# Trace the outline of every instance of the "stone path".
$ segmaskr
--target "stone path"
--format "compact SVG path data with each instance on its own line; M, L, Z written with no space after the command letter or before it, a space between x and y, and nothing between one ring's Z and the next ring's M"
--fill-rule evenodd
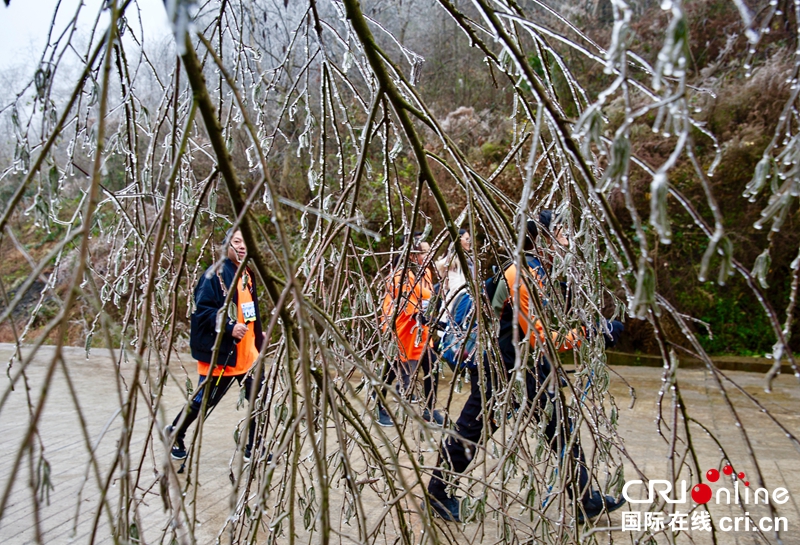
M9 379L4 376L0 396L0 495L13 480L10 496L0 516L0 544L50 543L112 543L109 522L119 510L119 488L125 483L117 479L123 470L138 476L139 520L129 522L135 524L147 543L157 543L170 532L171 513L165 513L159 490L159 476L170 473L184 484L186 476L173 474L179 464L169 461L158 432L154 443L146 441L149 403L140 395L131 443L130 467L111 470L121 433L120 401L132 379L132 366L124 366L120 372L105 352L97 350L87 359L82 349L72 348L65 350L69 382L61 366L56 367L41 417L34 456L27 450L17 457L41 392L42 379L48 371L52 349L44 348L27 369L29 391L20 380L9 393ZM769 492L781 487L788 491L788 501L771 514L762 505L746 507L752 518L784 516L789 529L780 535L785 545L800 545L800 449L786 435L800 436L800 388L794 376L780 376L771 395L764 392L762 375L732 371L725 373L765 407L786 429L779 428L744 394L731 390L728 402L719 394L712 376L705 370L692 369L679 372L680 393L690 414L720 438L728 459L751 480L754 489L759 479L740 430L726 404L730 401L750 435L751 446ZM200 461L188 492L197 495L196 502L187 502L199 523L193 537L197 543L230 542L230 537L221 530L231 510L230 466L238 467L232 431L245 414L236 410L236 395L228 395L205 424ZM666 458L671 432L662 426L663 438L656 429L657 394L661 384L661 369L618 367L609 387L620 407L620 432L631 457L649 478L668 479L670 460ZM703 471L720 467L721 449L697 425L691 429ZM495 531L481 533L494 523L487 522L482 530L477 524L443 525L442 529L463 543L496 543ZM157 416L157 422L166 423L182 407L181 384L171 379L165 388L164 413ZM640 533L620 530L622 517L618 512L613 515L597 540L631 543ZM385 515L385 505L365 488L364 501L371 525ZM719 532L718 543L753 543L757 533L740 531ZM31 483L39 482L47 472L38 462L41 444L48 464L51 489L34 493ZM710 509L715 518L743 516L742 506L715 505ZM112 482L108 498L100 498L101 482L111 474ZM691 532L694 543L710 543L710 532ZM0 361L8 362L13 352L13 346L0 345ZM187 355L181 358L192 380L196 380L193 361ZM636 390L636 403L630 409L628 381ZM98 468L89 465L89 448L95 449ZM426 464L435 464L435 451L423 452ZM636 468L626 463L625 470L628 479L636 478ZM456 394L454 409L459 409L467 393ZM764 534L769 543L779 543L773 531ZM675 542L689 543L686 533L679 535ZM105 506L95 521L96 507L104 501ZM667 535L659 534L657 543L669 543ZM448 383L446 376L439 387L442 392ZM189 542L192 538L183 531L179 534ZM71 393L70 383L76 393L77 405ZM142 380L154 380L153 376L143 375ZM341 498L332 493L332 503ZM409 518L418 521L412 509ZM643 487L634 488L641 497ZM664 407L669 407L669 393ZM668 423L673 415L665 414Z

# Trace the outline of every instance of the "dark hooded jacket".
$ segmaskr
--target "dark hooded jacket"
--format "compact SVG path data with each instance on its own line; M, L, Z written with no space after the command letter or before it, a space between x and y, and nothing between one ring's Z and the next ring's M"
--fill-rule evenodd
M194 291L195 309L191 317L190 345L192 357L201 362L210 363L212 360L213 350L216 340L216 331L217 315L221 310L224 314L224 327L217 362L218 366L232 367L236 365L237 357L237 345L232 333L236 320L231 320L224 306L226 295L232 284L238 266L226 257L219 272L213 273L209 268L201 277ZM248 271L252 280L251 286L256 318L254 324L255 342L256 348L260 351L263 340L255 277ZM238 308L238 290L234 289L231 298L232 303Z

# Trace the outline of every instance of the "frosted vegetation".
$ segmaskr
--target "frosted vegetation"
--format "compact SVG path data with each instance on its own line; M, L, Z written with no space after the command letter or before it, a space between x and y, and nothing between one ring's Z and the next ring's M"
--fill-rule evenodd
M521 256L520 222L548 207L561 213L572 238L569 250L552 255L554 274L572 288L571 306L552 290L547 306L534 302L546 327L562 333L605 317L650 322L665 367L657 423L670 431L656 447L680 461L673 478L701 471L690 440L674 442L669 435L705 434L681 400L677 360L690 354L706 362L720 390L736 390L717 373L698 339L696 321L659 292L652 257L655 246L671 244L675 211L691 216L707 246L697 271L700 279L721 284L742 276L771 327L776 365L764 380L768 389L784 358L800 377L789 342L800 281L800 253L791 262L789 297L777 308L765 295L772 257L770 235L754 263L740 263L712 185L723 150L699 114L709 89L690 84L689 41L685 2L666 0L661 7L669 18L654 56L630 48L631 26L652 2L601 2L613 27L609 44L597 44L573 22L600 9L592 3L521 1L377 1L167 0L175 41L144 45L135 0L108 0L102 17L62 2L74 15L73 26L54 30L31 81L16 81L0 111L11 145L2 153L0 236L17 244L22 223L33 221L50 243L46 254L32 258L24 280L1 288L0 322L13 323L14 337L35 349L10 361L0 411L12 388L21 386L36 347L45 342L58 345L44 380L69 372L60 349L70 338L136 369L131 380L119 382L122 429L116 472L123 483L96 508L121 542L130 538L138 520L136 496L157 477L165 506L184 527L193 528L192 479L180 481L165 454L160 400L164 383L196 381L196 375L175 363L175 351L185 351L192 290L204 268L220 256L215 245L232 219L242 230L265 293L267 338L257 372L265 374L269 392L254 405L264 446L280 463L231 464L231 477L240 483L224 533L239 543L290 542L300 533L313 542L456 542L458 531L434 531L434 521L407 492L431 475L421 456L440 437L401 399L402 422L422 430L393 439L372 424L375 404L368 395L396 348L378 322L389 258L409 259L399 236L423 229L440 256L466 227L479 243L457 259L479 264L468 288L477 297L491 265ZM543 543L577 543L582 537L541 500L571 478L546 451L542 436L523 411L507 420L485 449L493 464L460 480L459 494L469 496L461 512L503 543L530 536ZM485 132L504 130L508 138L493 141L491 169L467 152L463 124L484 123L469 108L444 110L420 91L426 59L413 47L440 30L468 37L471 69L505 92ZM598 487L619 495L626 456L617 433L618 401L607 394L609 375L602 339L595 336L569 356L576 369L564 396L583 427L583 442L593 443L592 473ZM747 185L734 191L765 204L755 228L780 233L800 196L797 63L800 51L780 75L792 86L777 127ZM796 42L798 4L738 2L735 32L750 44L742 75L751 76L763 37L787 8ZM670 151L664 161L653 165L632 151L640 124L646 124ZM45 396L32 402L25 444L4 446L16 469L39 440L36 428ZM130 458L132 428L152 425L148 471L121 472L141 462ZM499 394L496 414L508 414L526 393L515 373ZM42 277L47 281L24 324L10 320L23 295ZM633 171L650 178L649 209L643 213L629 186ZM669 178L676 164L688 165L696 192L687 197ZM491 315L478 316L480 349L496 351ZM362 499L365 487L387 505L382 519L367 515ZM521 361L558 357L550 343L534 345ZM443 406L463 382L439 385ZM553 500L567 518L574 508L565 493ZM698 144L715 149L710 162L695 155ZM679 342L664 335L665 321L682 334ZM2 518L13 480L0 493ZM142 393L152 407L127 403ZM171 533L147 539L171 542ZM469 82L440 82L454 88Z

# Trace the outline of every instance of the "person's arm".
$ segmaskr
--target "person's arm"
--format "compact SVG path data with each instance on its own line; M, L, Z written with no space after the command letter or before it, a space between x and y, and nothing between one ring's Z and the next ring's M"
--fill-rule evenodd
M555 347L558 352L564 352L580 346L585 332L577 329L572 329L564 336L559 335L558 331L550 331L550 336ZM546 340L543 324L537 319L534 323L539 342L544 344Z
M433 286L432 277L429 271L425 271L421 277L420 281L415 283L415 294L419 302L418 304L420 307L424 305L422 301L430 301L433 295Z
M439 277L443 280L447 278L447 272L448 268L447 257L443 256L434 262L434 266L436 270Z
M200 324L202 329L206 331L216 331L216 326L217 316L224 303L224 296L220 285L220 277L215 274L211 278L207 278L204 274L198 283L195 293L195 312L197 323ZM233 336L236 320L230 320L226 315L224 334Z
M252 296L255 308L255 317L254 332L256 337L255 342L256 347L260 352L263 342L266 338L266 333L263 329L261 314L259 305L258 288L256 277L248 267L247 271L250 276L252 284Z
M408 282L411 284L409 292L409 298L407 306L411 311L410 315L423 325L427 325L429 318L427 313L432 295L432 285L431 287L432 278L429 270L420 272L419 278L409 272Z

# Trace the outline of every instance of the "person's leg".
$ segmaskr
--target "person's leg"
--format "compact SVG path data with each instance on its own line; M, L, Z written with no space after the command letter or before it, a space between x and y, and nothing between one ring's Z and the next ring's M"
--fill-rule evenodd
M544 430L545 435L551 448L561 462L566 458L565 448L570 442L570 437L574 430L574 420L566 414L567 408L558 392L552 393L548 392L539 399L536 419L545 418L544 413L548 398L553 405L553 413ZM578 496L582 499L586 499L591 494L589 484L589 476L579 436L577 436L572 445L570 453L577 473L577 486ZM569 487L567 491L571 498L573 487ZM566 464L560 463L558 467L567 468Z
M266 383L266 378L263 371L258 389L254 393L253 389L255 382L255 380L253 376L249 374L244 377L245 396L248 402L252 405ZM253 406L251 408L251 415L249 424L248 439L247 445L249 451L252 449L257 425L257 419L256 417L257 407ZM241 385L241 376L239 379Z
M382 396L374 396L378 398L376 401L379 410L384 409L384 405L381 399L386 399L388 392L388 387L394 382L397 377L397 367L399 363L397 359L395 361L389 364L386 368L385 374L383 378L383 384L380 391L381 391Z
M424 351L419 363L423 373L423 388L425 399L425 406L432 414L436 403L439 377L438 372L435 368L435 363L437 359L437 353L429 347Z
M202 394L205 389L205 384L206 376L200 374L198 382L198 387L191 400L190 404L179 412L173 422L172 427L177 440L184 441L186 430L196 420L201 408L202 398ZM185 410L186 416L181 424L181 419ZM180 422L180 427L178 426Z
M407 361L398 360L398 373L400 381L398 386L400 395L406 399L410 399L412 390L413 380L416 375L419 363L419 360L405 360Z
M559 462L558 466L560 471L569 471L572 484L567 487L567 493L570 498L578 497L580 501L580 506L576 516L577 523L582 523L599 515L604 512L610 513L625 504L625 500L608 495L604 495L600 492L591 488L590 477L574 420L569 416L567 408L559 389L540 398L538 410L540 416L545 417L543 412L548 399L553 405L553 415L549 420L544 431L552 449L558 458ZM572 433L576 434L568 457L564 447L570 443Z
M484 357L482 377L477 369L471 370L470 382L471 386L470 394L456 423L455 430L459 437L449 436L442 447L437 464L440 468L444 462L453 473L460 474L465 471L475 456L476 450L482 439L484 422L486 418L490 418L490 434L494 432L497 428L489 413L493 392L493 385L494 379L487 357ZM446 498L444 474L441 470L435 469L428 486L428 492L435 498Z
M183 412L182 410L175 419L172 426L175 434L176 440L182 442L185 438L186 431L191 424L196 420L200 413L204 394L206 388L210 388L206 405L206 414L221 400L234 377L212 377L212 381L206 382L206 376L200 375L198 382L198 389L194 394L189 405L186 409L186 416L180 424Z
M564 446L568 444L574 427L574 422L566 413L566 407L558 390L559 386L558 377L552 377L552 385L546 381L553 370L547 358L543 358L538 362L535 372L526 372L526 388L529 401L533 400L541 388L550 388L553 392L546 392L539 397L534 408L537 421L545 417L545 408L549 399L554 405L553 416L548 421L544 432L551 448L561 460ZM578 436L571 449L571 455L577 466L578 490L586 517L592 518L605 509L610 512L620 507L625 502L591 491L588 471ZM500 338L498 344L507 370L513 368L515 356L515 346L509 334L504 338ZM584 514L579 512L578 521L583 522ZM568 488L567 492L572 498L572 489Z
M574 426L574 421L567 414L567 408L558 390L557 376L547 382L548 378L553 371L552 367L547 358L542 357L537 364L536 372L528 372L526 376L527 393L529 400L533 400L542 388L548 388L537 400L534 409L534 418L539 421L546 417L545 412L548 400L553 407L552 415L547 422L544 433L549 445L560 461L565 459L565 446L569 444ZM571 449L571 456L577 465L577 484L580 498L585 498L590 494L588 485L589 479L584 456L580 443L580 438L576 437ZM572 486L567 491L572 498ZM560 463L558 467L565 468L566 464Z

